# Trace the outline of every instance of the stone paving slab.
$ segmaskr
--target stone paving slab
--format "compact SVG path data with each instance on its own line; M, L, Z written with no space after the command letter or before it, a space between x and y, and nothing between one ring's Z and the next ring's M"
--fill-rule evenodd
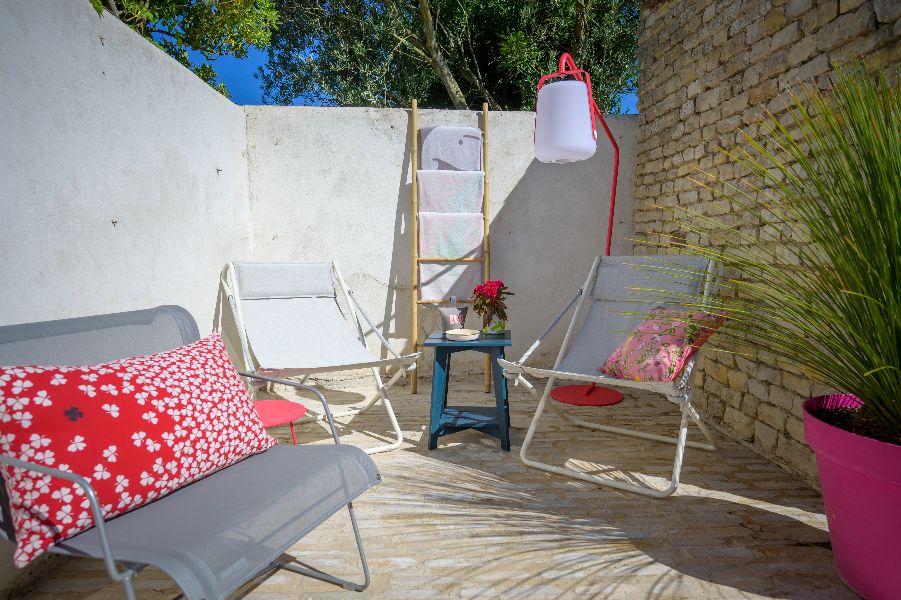
M355 502L373 577L371 587L359 595L282 570L244 587L238 594L249 599L328 598L394 599L431 598L856 598L835 575L820 494L742 445L715 434L720 450L714 453L687 448L681 488L669 499L653 499L603 488L524 466L517 455L537 402L521 388L511 388L511 453L501 452L497 440L469 430L439 439L438 450L427 451L428 385L414 397L407 388L395 388L392 399L407 443L401 450L374 456L385 481ZM549 416L537 435L531 452L543 460L620 479L662 485L672 470L673 446L571 428L558 417ZM290 555L308 564L356 580L360 578L351 527L345 512L339 513L290 550ZM679 424L677 407L651 394L631 394L619 405L602 408L567 408L576 416L665 435L673 434ZM28 599L104 599L121 597L121 588L107 581L101 562L77 558L37 585ZM381 406L353 420L343 442L375 446L389 439L390 429ZM149 568L136 579L140 599L173 598L179 591L163 573ZM452 383L450 403L491 405L493 400L475 379ZM326 393L335 407L363 399L369 389L356 386ZM329 443L326 430L317 424L305 424L297 430L304 443ZM279 389L275 392L315 408L316 404L293 395L293 390ZM291 443L286 427L275 432L282 442Z

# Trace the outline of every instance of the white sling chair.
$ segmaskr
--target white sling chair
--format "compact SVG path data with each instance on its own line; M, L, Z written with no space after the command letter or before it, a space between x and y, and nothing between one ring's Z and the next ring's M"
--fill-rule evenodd
M584 285L542 335L517 362L498 359L507 378L525 386L536 396L536 391L522 374L548 380L519 454L526 465L601 485L655 497L670 496L678 487L685 445L710 451L715 449L714 443L691 403L691 376L698 354L694 354L673 382L637 382L603 376L596 370L654 305L678 306L697 302L699 295L708 298L716 291L715 264L704 259L680 256L640 257L613 257L599 256L594 262ZM605 386L656 391L681 408L681 420L678 436L674 438L593 423L572 417L557 409L556 402L550 404L567 423L585 428L677 445L672 475L668 487L660 489L624 482L534 460L528 456L528 450L557 378L593 383ZM526 366L528 358L573 305L577 305L553 368L545 369ZM710 443L686 441L689 419L696 424ZM581 322L581 327L576 335L576 327Z
M365 401L346 410L335 412L334 417L348 416L352 418L382 401L396 437L393 442L364 450L369 454L398 449L403 441L403 436L386 391L415 366L419 353L399 356L359 307L345 283L338 268L330 262L270 263L231 262L227 266L222 283L231 305L239 333L246 370L261 375L281 377L308 376L313 374L370 368L376 383L376 393ZM381 359L370 352L366 346L362 317L392 358ZM351 325L339 306L334 283L336 278L351 317ZM388 366L396 366L397 370L387 382L383 383L379 369ZM325 415L310 415L297 421L304 422L324 419Z

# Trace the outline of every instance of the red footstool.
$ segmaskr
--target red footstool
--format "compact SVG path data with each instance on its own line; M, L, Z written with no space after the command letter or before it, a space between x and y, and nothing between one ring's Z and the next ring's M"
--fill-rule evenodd
M294 445L298 445L297 444L293 421L297 420L305 415L306 411L305 407L300 404L286 400L278 399L274 400L259 400L254 402L254 406L265 428L275 427L280 425L289 424Z

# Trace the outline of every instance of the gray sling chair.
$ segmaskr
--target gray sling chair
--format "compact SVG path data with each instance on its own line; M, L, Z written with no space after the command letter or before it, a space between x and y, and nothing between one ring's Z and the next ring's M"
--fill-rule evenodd
M523 375L546 379L547 383L521 449L521 459L528 466L601 485L654 497L667 497L678 488L685 446L714 451L715 446L706 427L691 403L691 378L699 353L694 354L672 382L639 382L608 377L596 370L653 306L683 307L715 294L718 274L716 264L705 259L686 256L630 257L598 256L594 262L583 286L542 335L518 361L499 360L507 378L525 386L533 395L538 393ZM529 457L528 451L546 405L570 424L584 428L677 445L671 479L665 488L656 488L624 482L542 462ZM678 436L674 438L591 422L572 417L559 409L556 402L548 403L550 393L558 378L613 387L651 391L661 394L680 408L681 416ZM526 366L529 357L575 303L575 309L554 366L550 369ZM688 422L693 421L710 443L687 441Z
M281 381L277 382L314 393L322 403L336 445L276 445L139 508L104 522L96 493L84 476L0 456L0 462L66 479L81 487L90 503L95 526L55 545L50 552L103 559L110 578L122 584L128 599L134 600L133 577L148 564L167 572L190 600L212 600L226 597L247 582L271 570L282 568L360 592L369 586L370 576L352 503L355 498L382 480L371 458L354 446L341 445L324 396L311 386ZM0 365L85 365L160 352L199 340L197 325L187 310L173 305L137 311L0 327ZM365 579L362 585L341 579L307 566L283 560L285 551L344 506L348 508ZM0 487L0 536L14 542L5 487ZM246 378L268 379L244 372Z
M414 367L421 353L399 356L359 306L345 283L337 266L329 261L314 262L272 263L231 262L226 267L222 280L222 285L231 305L241 342L245 370L269 376L292 377L369 368L376 383L375 394L361 403L333 414L335 418L348 416L351 420L381 401L387 412L395 437L393 442L364 449L369 454L397 449L403 443L403 436L388 396L387 390ZM367 349L362 318L390 356L382 360ZM339 284L351 323L341 310L335 288L335 279ZM380 367L396 366L397 370L386 383L381 380ZM309 415L296 422L307 422L323 419L325 415Z

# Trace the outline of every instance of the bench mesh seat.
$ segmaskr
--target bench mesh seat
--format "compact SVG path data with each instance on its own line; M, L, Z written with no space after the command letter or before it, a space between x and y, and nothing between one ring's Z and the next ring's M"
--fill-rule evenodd
M222 598L237 589L306 534L380 480L372 460L361 449L351 446L278 446L242 461L141 508L107 521L107 531L118 560L154 565L173 577L188 599ZM62 542L52 551L67 554L103 558L97 530L91 529Z

